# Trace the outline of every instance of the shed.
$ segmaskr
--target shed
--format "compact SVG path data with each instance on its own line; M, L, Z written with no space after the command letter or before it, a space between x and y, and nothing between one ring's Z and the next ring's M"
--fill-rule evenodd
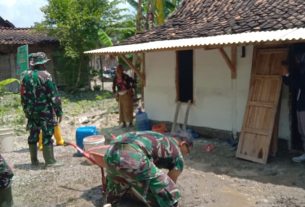
M52 59L52 51L58 49L59 44L58 40L45 34L42 32L38 32L33 28L16 28L13 24L6 20L0 17L0 81L9 78L18 78L18 75L16 73L16 60L17 48L22 45L29 45L29 53L41 51L45 52L47 54L48 58ZM52 60L47 66L48 70L52 74L54 74L54 69Z
M287 87L282 85L281 74L288 56L288 51L295 45L305 43L305 5L303 0L184 0L181 5L165 24L154 29L134 36L128 39L121 45L87 51L88 54L112 54L122 57L144 80L145 108L152 120L163 121L172 121L177 100L184 103L181 111L186 110L188 100L193 101L189 114L189 124L206 135L214 134L218 136L231 134L235 137L239 137L239 144L236 156L242 158L261 163L266 163L270 152L275 156L278 137L288 141L290 148L298 148L300 144L296 131L295 110L293 104L289 104L289 91ZM135 53L143 55L142 61L145 69L140 71L128 61L125 55L131 53ZM183 116L178 120L183 123Z

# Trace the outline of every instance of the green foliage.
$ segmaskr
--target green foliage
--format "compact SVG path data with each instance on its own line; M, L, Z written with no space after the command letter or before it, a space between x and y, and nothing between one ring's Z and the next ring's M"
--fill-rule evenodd
M35 27L40 30L47 30L50 34L58 39L63 50L62 55L64 56L58 60L58 66L62 66L58 70L60 74L66 76L68 85L77 83L78 86L83 81L79 80L83 77L88 76L88 56L84 55L84 51L104 46L109 46L120 41L125 38L134 34L135 26L132 16L122 14L126 10L116 7L122 1L118 0L107 1L109 0L48 0L48 5L42 8L42 11L45 15L45 21L42 22Z
M92 111L96 109L100 109L106 99L112 98L112 93L107 91L88 91L84 92L79 92L75 94L70 94L61 92L62 104L64 115L71 116L76 116L82 113L86 113ZM3 94L3 96L0 96L0 125L6 125L14 127L14 128L22 131L26 129L25 128L26 119L23 111L19 94Z
M88 112L101 107L102 103L105 99L112 98L112 93L111 93L107 91L87 91L85 92L79 92L75 94L62 93L62 99L64 114L68 115L75 116L79 114Z
M13 94L9 93L11 94L3 94L0 98L0 125L7 125L14 126L14 128L20 128L22 124L23 125L24 125L26 120L23 111L21 104L20 95L18 94Z
M154 24L156 25L160 25L164 23L164 22L175 10L181 4L182 0L142 0L142 6L141 4L142 12L142 16L146 17L149 12L149 5L153 6L152 7L150 11L152 11L154 15ZM126 0L136 11L138 7L138 0ZM142 25L141 28L144 28Z
M20 81L19 80L14 78L9 78L11 79L6 79L2 81L0 81L0 94L4 92L5 92L5 86L6 86L16 81L19 83Z

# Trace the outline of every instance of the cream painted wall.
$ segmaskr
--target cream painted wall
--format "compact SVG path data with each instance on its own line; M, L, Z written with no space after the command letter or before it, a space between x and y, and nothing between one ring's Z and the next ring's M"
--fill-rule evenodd
M230 71L224 60L218 50L210 50L198 49L194 50L194 103L191 107L188 122L189 125L206 127L217 129L227 130L235 132L241 129L243 118L248 96L249 84L252 62L253 47L249 45L246 49L246 56L241 58L241 47L238 47L237 64L237 79L232 81ZM144 90L145 96L145 107L150 119L162 121L173 121L175 110L176 91L175 86L176 51L166 51L164 52L154 52L146 54L146 86ZM288 107L287 100L288 94L284 93L281 111L279 136L287 139L289 136ZM180 113L178 122L183 123L184 115L186 108L186 104L183 104ZM230 55L230 50L226 47L226 52Z

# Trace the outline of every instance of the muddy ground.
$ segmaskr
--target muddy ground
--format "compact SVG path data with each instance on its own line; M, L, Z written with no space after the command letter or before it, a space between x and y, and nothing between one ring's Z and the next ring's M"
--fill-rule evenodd
M271 158L266 165L258 164L235 158L234 148L224 140L200 138L195 139L194 149L186 160L186 167L178 181L178 186L182 193L181 207L188 207L305 207L305 164L295 164L290 161L293 155L288 153L285 149L281 149L277 157ZM101 171L97 166L88 164L84 157L76 157L74 147L55 146L55 156L59 162L63 163L63 167L44 169L43 165L35 168L31 167L27 143L27 131L20 136L16 137L14 141L14 151L2 154L13 167L15 174L12 187L15 207L98 207L103 206L103 199L101 191ZM119 134L127 130L134 130L131 128L123 130L117 126L118 114L113 111L105 114L105 109L117 103L112 99L107 99L99 110L94 111L101 116L94 117L86 124L97 126L103 134L109 135L110 133ZM84 121L87 115L70 118L66 117L62 124L63 135L66 140L75 141L75 130L81 125L78 121ZM207 153L204 148L205 144L214 144L215 148ZM38 158L43 162L41 151Z

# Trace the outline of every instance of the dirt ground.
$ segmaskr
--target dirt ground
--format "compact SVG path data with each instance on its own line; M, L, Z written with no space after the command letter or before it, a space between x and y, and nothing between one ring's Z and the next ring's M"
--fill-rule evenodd
M200 138L195 139L194 148L189 157L185 158L186 166L177 183L182 194L181 207L305 207L305 164L295 164L290 161L293 155L281 149L277 157L271 158L266 165L258 164L235 158L235 150L224 140ZM76 157L74 147L55 146L55 156L59 162L63 163L63 167L44 169L43 164L37 168L31 167L27 143L27 131L22 136L16 137L14 141L14 151L2 154L12 166L15 174L12 187L15 207L103 207L103 199L101 191L101 173L99 167L89 164L84 157ZM110 133L119 134L127 130L133 130L132 128L123 130L117 126L118 113L107 113L87 124L97 126L108 139ZM81 125L74 116L74 121L66 117L62 124L62 132L65 139L71 141L75 141L75 130ZM113 99L105 101L100 110L102 111L109 106L116 105ZM209 152L204 151L205 144L214 144L215 148ZM38 159L43 162L41 151Z

